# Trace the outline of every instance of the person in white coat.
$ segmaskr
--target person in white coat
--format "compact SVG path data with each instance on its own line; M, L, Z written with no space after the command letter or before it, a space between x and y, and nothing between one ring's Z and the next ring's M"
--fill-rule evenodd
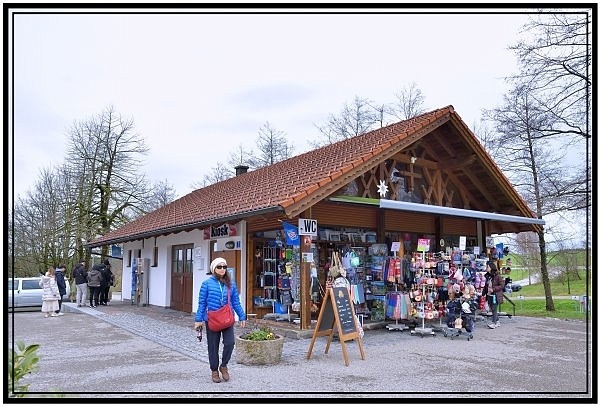
M56 282L55 275L55 268L49 268L45 275L42 276L40 282L40 286L43 290L42 301L42 307L41 311L45 313L45 317L55 317L59 315L55 311L59 310L59 303L60 293Z

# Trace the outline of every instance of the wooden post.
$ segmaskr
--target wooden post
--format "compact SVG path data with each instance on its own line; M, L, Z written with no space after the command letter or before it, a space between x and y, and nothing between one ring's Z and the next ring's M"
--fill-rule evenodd
M309 329L311 326L311 305L310 284L310 262L304 261L304 254L313 252L311 250L312 237L303 234L300 238L300 292L302 308L301 309L301 317L300 329Z

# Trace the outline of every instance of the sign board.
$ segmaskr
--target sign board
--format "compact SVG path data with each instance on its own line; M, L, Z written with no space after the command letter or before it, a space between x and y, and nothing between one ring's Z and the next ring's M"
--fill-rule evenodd
M459 236L459 248L461 251L465 251L466 249L466 236Z
M241 237L235 237L224 240L219 240L219 241L215 243L215 247L219 247L214 249L216 250L226 251L229 250L241 250L242 242L242 241Z
M230 224L226 223L220 226L212 226L203 230L203 239L205 240L226 238L238 236L237 228L237 224Z
M309 219L305 219L299 218L298 223L298 231L299 235L304 235L317 236L317 220Z
M400 242L392 242L391 246L391 250L392 252L396 252L400 251Z
M417 251L424 252L425 252L429 251L430 247L430 240L428 239L423 239L419 238L418 241L417 247Z
M316 338L320 336L328 336L325 352L327 354L333 338L334 329L338 332L339 340L341 344L345 365L348 366L349 362L345 342L353 339L357 341L360 351L361 359L365 360L365 356L361 338L357 328L354 310L347 287L337 287L327 289L320 311L317 322L307 355L307 359L310 359Z

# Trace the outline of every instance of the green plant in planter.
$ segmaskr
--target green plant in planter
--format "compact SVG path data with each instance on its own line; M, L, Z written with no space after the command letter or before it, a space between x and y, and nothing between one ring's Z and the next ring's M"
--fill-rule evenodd
M262 326L259 328L253 329L253 330L240 336L240 338L247 340L254 341L258 341L273 340L278 338L268 326Z
M242 335L236 336L235 340L236 358L237 363L245 365L264 365L275 364L280 362L282 354L284 340L284 336L276 335L268 326L262 326Z

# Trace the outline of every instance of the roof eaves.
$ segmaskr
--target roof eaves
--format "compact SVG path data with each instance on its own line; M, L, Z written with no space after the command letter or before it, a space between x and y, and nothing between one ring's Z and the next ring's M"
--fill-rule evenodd
M93 241L84 245L90 248L93 248L107 245L120 243L148 238L160 235L178 233L208 226L217 223L232 221L237 221L252 216L265 214L284 210L281 206L273 206L256 210L252 210L241 213L237 213L233 215L219 218L214 218L194 223L172 227L168 227L130 235L122 237L110 238L103 240L102 239Z

